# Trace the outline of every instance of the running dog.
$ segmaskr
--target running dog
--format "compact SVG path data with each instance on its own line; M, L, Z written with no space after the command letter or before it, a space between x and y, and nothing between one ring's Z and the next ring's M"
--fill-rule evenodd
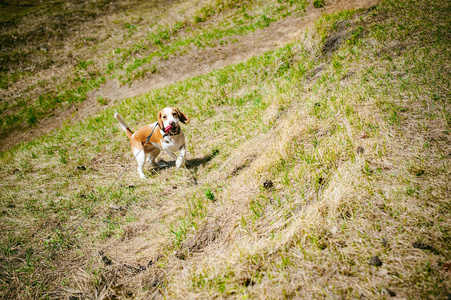
M176 167L179 168L184 164L186 152L185 145L185 136L182 131L179 123L187 124L190 122L189 117L174 107L167 107L158 112L158 122L149 124L142 127L134 133L130 129L121 116L116 112L114 116L131 141L131 150L136 159L138 166L137 171L142 179L146 178L143 169L146 160L156 167L167 165L155 161L162 150L166 152L171 157L176 160ZM180 151L179 155L174 154L175 151Z

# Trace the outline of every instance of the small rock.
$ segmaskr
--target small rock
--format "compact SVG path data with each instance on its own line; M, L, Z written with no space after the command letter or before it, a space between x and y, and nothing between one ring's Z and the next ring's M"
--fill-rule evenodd
M249 277L249 276L245 276L247 277L244 277L239 280L241 284L247 287L250 285L252 285L250 286L254 285L254 283L252 279L252 278Z
M186 258L186 256L184 252L182 251L177 251L175 255L178 259L185 260Z
M138 269L142 271L146 270L146 266L140 265L138 265Z
M112 264L112 260L107 257L103 251L99 251L99 255L101 256L103 263L107 266Z
M130 185L127 187L131 189L134 188L136 187L133 185Z
M127 290L125 293L126 294L126 298L130 298L129 299L133 297L133 292Z
M105 256L103 256L102 258L102 262L103 261L106 266L107 264L107 266L112 264L112 260Z
M315 107L319 107L322 105L318 102L317 102L315 103L314 104Z
M422 242L416 241L418 242L413 242L412 245L414 248L422 249L426 249L431 246L429 246L426 244Z
M369 264L375 266L382 266L383 263L382 262L378 256L373 256L370 260Z
M177 187L178 186L174 185L173 184L172 189L177 189Z
M437 253L437 250L431 246L422 242L419 241L412 243L412 245L415 248L423 250L427 250L433 252L433 253Z
M397 294L393 291L386 288L386 290L391 297L395 297L396 295Z
M77 170L85 171L86 169L86 167L84 166L77 166Z
M356 149L356 151L358 154L362 154L364 152L364 148L360 146Z
M272 189L273 187L273 183L272 181L268 179L269 180L267 180L263 183L263 187L267 190Z
M135 275L142 271L141 269L137 268L127 264L125 264L121 266L122 271L123 271L127 274L131 275Z
M342 248L348 247L347 246L347 245L345 241L340 241L336 242L337 247Z

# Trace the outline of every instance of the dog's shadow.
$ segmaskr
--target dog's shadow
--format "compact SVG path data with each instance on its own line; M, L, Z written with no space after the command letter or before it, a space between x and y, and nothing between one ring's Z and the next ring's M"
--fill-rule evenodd
M209 162L216 156L214 155L208 155L201 158L199 158L189 159L185 160L185 165L187 169L194 169L196 170L200 165L204 166ZM155 171L157 171L175 167L175 161L168 161L161 159L158 162L163 163L167 166L163 166L154 168Z

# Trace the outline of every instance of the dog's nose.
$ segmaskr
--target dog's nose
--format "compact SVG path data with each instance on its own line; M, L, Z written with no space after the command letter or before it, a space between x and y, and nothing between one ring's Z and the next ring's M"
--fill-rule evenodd
M175 122L174 121L170 121L169 124L171 126L175 126Z

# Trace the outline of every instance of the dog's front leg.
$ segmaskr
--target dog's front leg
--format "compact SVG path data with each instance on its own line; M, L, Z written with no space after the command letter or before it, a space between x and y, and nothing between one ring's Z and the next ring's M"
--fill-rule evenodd
M176 154L174 154L171 150L167 149L165 150L168 155L175 160L177 160L177 158L178 158Z
M176 162L176 167L179 168L180 168L185 161L185 157L186 153L185 144L181 146L180 150L180 154L177 159Z

